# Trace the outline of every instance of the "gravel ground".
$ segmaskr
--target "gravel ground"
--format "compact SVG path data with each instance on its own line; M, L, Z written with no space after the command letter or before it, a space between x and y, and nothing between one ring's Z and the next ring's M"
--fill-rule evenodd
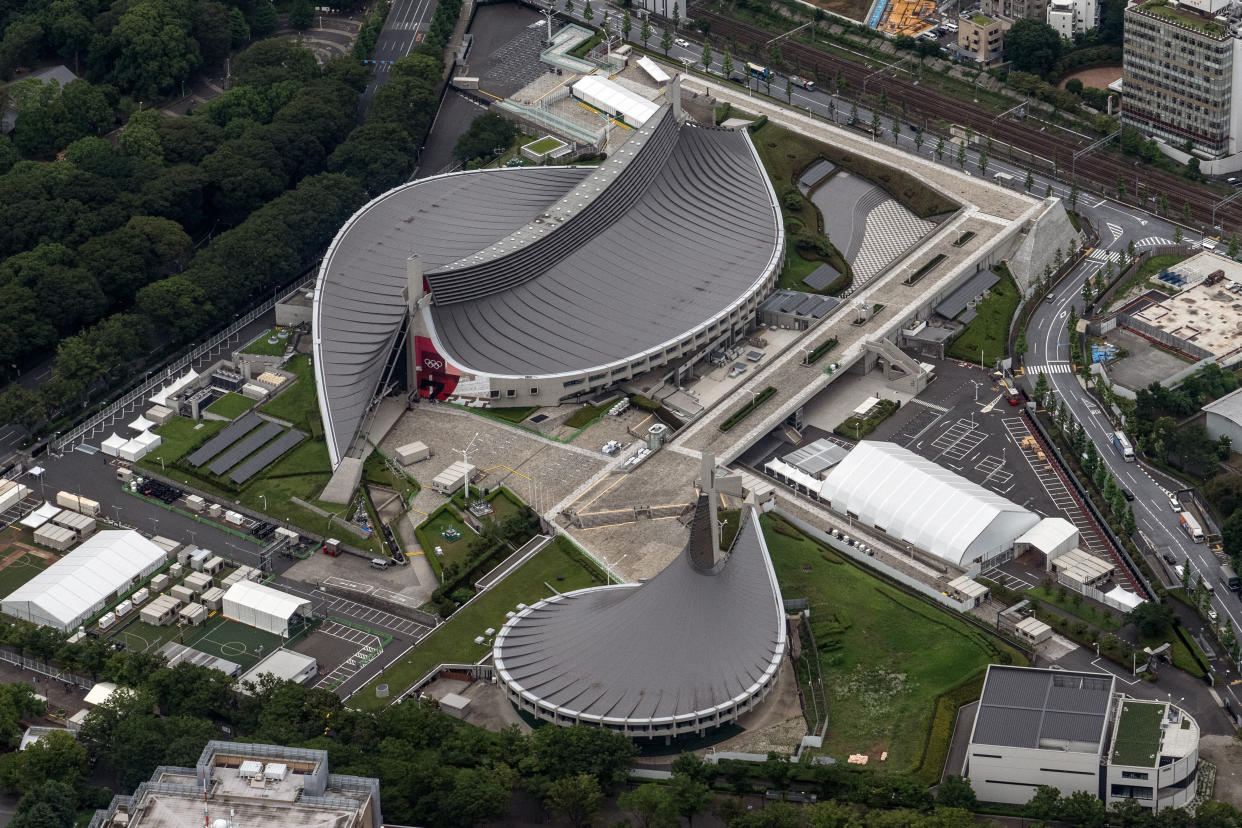
M1242 742L1232 736L1216 735L1202 735L1200 742L1200 757L1216 765L1217 771L1213 798L1230 804L1236 807L1242 807Z

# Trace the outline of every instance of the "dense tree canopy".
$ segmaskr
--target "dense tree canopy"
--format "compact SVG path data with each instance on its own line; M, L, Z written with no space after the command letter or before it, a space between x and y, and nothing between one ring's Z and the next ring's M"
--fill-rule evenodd
M1051 26L1038 20L1026 18L1016 20L1004 36L1004 45L1006 58L1012 61L1015 69L1042 76L1055 65L1060 56L1062 46L1060 36Z

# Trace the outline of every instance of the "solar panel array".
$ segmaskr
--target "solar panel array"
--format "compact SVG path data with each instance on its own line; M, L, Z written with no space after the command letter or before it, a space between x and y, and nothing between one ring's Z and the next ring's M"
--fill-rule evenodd
M218 434L189 456L187 461L191 466L199 467L218 454L230 445L237 441L256 428L264 421L254 412L250 412L224 428Z
M295 429L291 429L233 470L229 475L230 479L237 484L243 483L302 441L308 435Z
M260 428L232 446L217 458L208 466L208 470L215 475L220 475L238 463L261 446L265 444L282 431L283 427L275 423L265 421Z

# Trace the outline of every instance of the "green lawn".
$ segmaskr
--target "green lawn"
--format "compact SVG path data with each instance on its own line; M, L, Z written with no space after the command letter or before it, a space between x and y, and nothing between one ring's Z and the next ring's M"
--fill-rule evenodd
M581 428L586 426L596 419L604 414L617 402L617 398L613 398L598 405L585 405L574 412L565 420L564 425L573 428Z
M990 289L992 295L976 307L977 315L954 340L946 352L949 357L972 363L978 362L982 354L985 364L992 365L1007 353L1009 327L1019 304L1020 296L1012 277L1006 268L999 282Z
M373 688L380 683L389 683L391 696L395 697L441 662L475 662L487 653L489 644L475 644L473 639L489 627L499 630L506 620L505 613L515 609L518 603L532 604L553 594L549 584L561 593L600 584L602 580L572 557L573 544L563 537L558 537L548 546L468 606L460 610L422 641L404 658L389 668L356 696L355 700L361 709L375 711L390 703L391 699L377 699Z
M162 439L161 445L151 454L139 461L139 465L154 469L160 469L160 463L156 456L161 457L166 465L174 463L199 444L225 427L227 423L220 421L205 421L199 422L183 417L175 417L166 423L153 429Z
M231 420L235 419L255 405L256 401L237 393L229 392L214 402L205 411Z
M474 408L465 409L475 413L513 424L519 424L538 410L538 406L531 406L527 407Z
M1111 301L1115 305L1136 291L1140 291L1145 289L1150 278L1156 275L1162 270L1173 267L1189 257L1185 255L1171 254L1150 257L1137 268L1114 293Z
M802 280L825 262L816 260L806 259L795 250L790 250L786 258L786 262L780 274L778 281L778 288L794 290L810 293L831 294L848 286L851 280L849 276L841 276L822 291L814 290ZM842 258L840 263L832 262L833 266L841 271L840 264L845 263Z
M1119 722L1112 759L1115 764L1143 767L1155 767L1155 758L1159 751L1161 727L1165 706L1161 703L1133 701L1124 702Z
M465 564L469 554L469 544L477 535L453 510L452 505L446 504L431 513L429 517L416 528L415 533L424 552L428 557L435 556L442 568L454 563ZM459 540L451 542L442 537L441 532L450 527L456 529L461 535ZM443 556L436 556L435 547L439 547L443 552Z
M1056 588L1041 587L1027 591L1029 595L1058 608L1067 613L1105 630L1112 631L1119 629L1121 623L1117 615L1082 601L1074 602L1074 593L1068 593L1063 599Z
M505 486L495 488L485 499L491 504L494 511L489 517L499 523L510 517L521 513L526 505ZM459 509L464 510L468 508L464 495L464 488L454 494L452 501ZM473 488L470 500L473 502L478 499L478 493Z
M808 539L780 519L766 515L761 519L784 599L807 598L830 710L830 722L823 751L839 759L860 751L872 754L874 764L883 750L889 755L883 766L898 772L909 771L920 763L937 698L981 673L989 662L1008 657L1020 663L1020 655L942 609L883 582L856 565Z
M288 338L280 338L276 333L281 329L277 327L262 334L242 349L242 353L272 356L283 356L288 342ZM274 344L268 342L269 338L277 338Z
M27 553L0 571L0 597L6 597L18 588L32 579L46 568L47 564L43 558Z
M278 395L260 409L264 414L290 422L299 428L310 428L308 418L319 418L313 372L309 355L302 354L295 357L286 364L285 369L297 375L298 379L290 385L286 385Z
M834 429L834 433L849 438L860 439L866 436L876 429L880 424L899 409L899 403L893 400L882 399L866 417L850 416Z
M224 618L216 612L201 626L181 629L177 625L155 626L140 620L138 612L133 612L131 621L110 634L109 638L137 652L154 651L167 642L174 641L240 664L244 672L281 645L280 636Z
M551 136L546 136L526 145L522 148L528 149L532 152L538 154L546 153L564 145L561 141Z

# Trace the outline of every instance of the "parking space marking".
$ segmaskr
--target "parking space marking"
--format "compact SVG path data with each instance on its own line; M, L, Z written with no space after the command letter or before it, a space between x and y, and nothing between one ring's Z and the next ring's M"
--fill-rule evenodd
M1094 525L1065 485L1063 481L1053 468L1050 461L1031 446L1033 438L1024 421L1019 417L1003 418L1002 423L1036 475L1041 485L1054 504L1078 530L1080 546L1086 551L1110 564L1114 563L1108 549L1103 545Z
M961 460L974 450L984 441L986 434L976 429L970 421L963 419L959 419L931 443L932 447L940 449L940 453L935 460L942 456L954 460Z
M353 677L359 670L377 656L383 649L382 641L374 634L348 626L332 620L328 620L318 628L320 632L358 646L358 650L350 657L343 661L316 683L315 687L331 690Z
M1013 479L1014 474L1002 470L1005 463L1003 459L989 454L983 457L975 466L976 470L985 472L985 482L990 482L1000 485L1007 483Z
M325 602L325 606L333 612L368 625L380 627L386 631L391 631L419 640L430 631L430 627L375 608L365 606L341 597L319 592Z

